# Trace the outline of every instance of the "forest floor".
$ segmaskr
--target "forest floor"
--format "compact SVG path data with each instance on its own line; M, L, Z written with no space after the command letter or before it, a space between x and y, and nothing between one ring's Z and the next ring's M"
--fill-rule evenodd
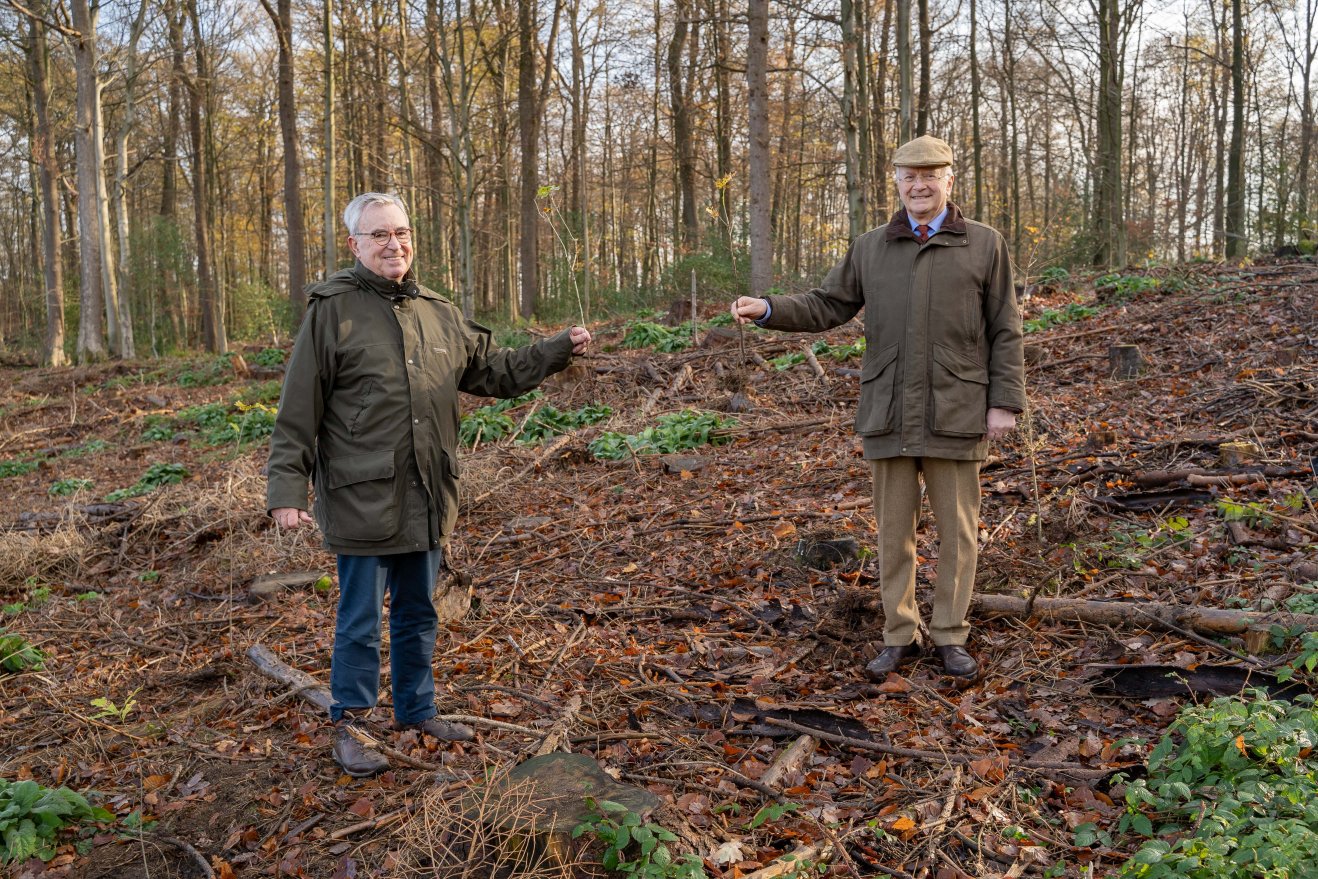
M435 660L441 712L469 717L478 739L448 746L389 731L386 687L374 729L399 758L384 776L357 781L336 771L325 716L247 659L257 643L325 684L333 629L333 563L313 530L279 534L264 513L265 440L226 442L277 393L278 371L230 359L117 363L70 369L0 368L0 523L0 624L44 653L44 667L0 675L0 779L84 791L118 818L50 860L10 864L13 877L458 876L463 866L422 870L437 848L454 848L455 803L472 784L549 747L591 756L622 782L646 788L663 802L651 820L674 831L716 879L791 873L774 860L794 851L807 870L827 862L837 876L1111 876L1142 840L1121 831L1121 770L1135 774L1180 708L1223 686L1114 683L1113 670L1128 667L1275 669L1292 656L1263 638L1168 629L1139 607L1299 609L1318 600L1318 524L1313 466L1318 449L1318 265L1297 261L1239 268L1208 264L1037 288L1025 303L1030 417L985 463L978 595L1108 600L1126 615L1103 623L972 609L972 644L984 674L958 687L927 656L875 685L861 671L881 640L869 475L852 429L859 358L775 367L773 360L808 348L817 336L702 329L700 345L670 354L620 348L622 325L598 326L593 351L521 409L608 404L612 418L544 444L483 443L463 455L464 507L450 552L458 614L441 628ZM590 456L586 444L605 430L635 434L662 414L692 407L736 421L681 462L650 454L610 463ZM927 613L938 552L928 511L921 517L919 596ZM1109 345L1138 344L1145 366L1134 378L1112 376ZM303 583L259 602L248 593L259 576L304 572ZM838 350L860 336L855 321L825 336ZM836 559L808 558L818 541L844 541ZM148 493L105 503L106 493L136 485ZM797 741L799 762L776 762Z

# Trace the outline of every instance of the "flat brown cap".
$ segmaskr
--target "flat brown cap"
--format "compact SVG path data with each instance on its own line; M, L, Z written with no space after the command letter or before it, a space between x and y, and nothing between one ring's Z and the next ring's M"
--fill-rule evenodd
M899 146L893 156L893 166L918 167L948 166L953 164L953 153L951 147L942 139L929 135L924 135Z

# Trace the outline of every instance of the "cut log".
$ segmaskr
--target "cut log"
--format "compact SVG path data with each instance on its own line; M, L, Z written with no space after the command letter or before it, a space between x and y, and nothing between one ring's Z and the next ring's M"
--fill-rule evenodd
M786 776L799 770L815 752L817 745L817 740L807 734L797 739L775 759L768 769L762 774L759 780L765 786L775 789Z
M305 701L328 712L333 700L328 689L309 674L286 664L262 644L254 644L247 650L247 656L262 673L286 685Z
M310 585L323 586L327 590L332 583L323 571L302 571L283 574L272 574L259 576L253 579L248 589L248 596L251 601L271 601L288 590Z
M1301 627L1308 631L1318 631L1318 615L1280 612L1265 612L1172 605L1150 602L1137 603L1129 602L1036 598L1032 604L1023 597L998 594L981 594L974 597L974 607L979 615L1022 618L1032 616L1055 621L1077 621L1124 628L1173 627L1191 630L1204 635L1242 634L1254 627L1276 625L1284 628Z
M1110 371L1113 377L1120 378L1131 378L1137 376L1145 365L1138 345L1129 344L1109 345L1109 357Z
M1257 460L1263 451L1254 443L1247 441L1233 441L1224 443L1219 446L1220 461L1223 466L1233 468L1242 467Z

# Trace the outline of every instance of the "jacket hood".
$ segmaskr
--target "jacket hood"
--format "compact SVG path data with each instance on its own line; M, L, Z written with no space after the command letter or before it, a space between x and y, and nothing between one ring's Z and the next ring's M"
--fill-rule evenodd
M893 214L887 225L885 233L885 240L891 241L905 238L913 240L918 240L910 224L909 215L903 206ZM939 230L963 234L967 231L966 222L959 208L956 204L949 201L947 205L947 215Z

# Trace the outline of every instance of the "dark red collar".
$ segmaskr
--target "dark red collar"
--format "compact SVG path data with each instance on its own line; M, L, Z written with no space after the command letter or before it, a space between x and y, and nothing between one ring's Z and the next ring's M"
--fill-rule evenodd
M911 225L906 209L903 207L894 213L887 225L885 236L885 240L889 241L903 239L918 240ZM966 222L959 208L954 203L948 202L947 207L947 214L938 232L948 232L962 234L966 233Z

